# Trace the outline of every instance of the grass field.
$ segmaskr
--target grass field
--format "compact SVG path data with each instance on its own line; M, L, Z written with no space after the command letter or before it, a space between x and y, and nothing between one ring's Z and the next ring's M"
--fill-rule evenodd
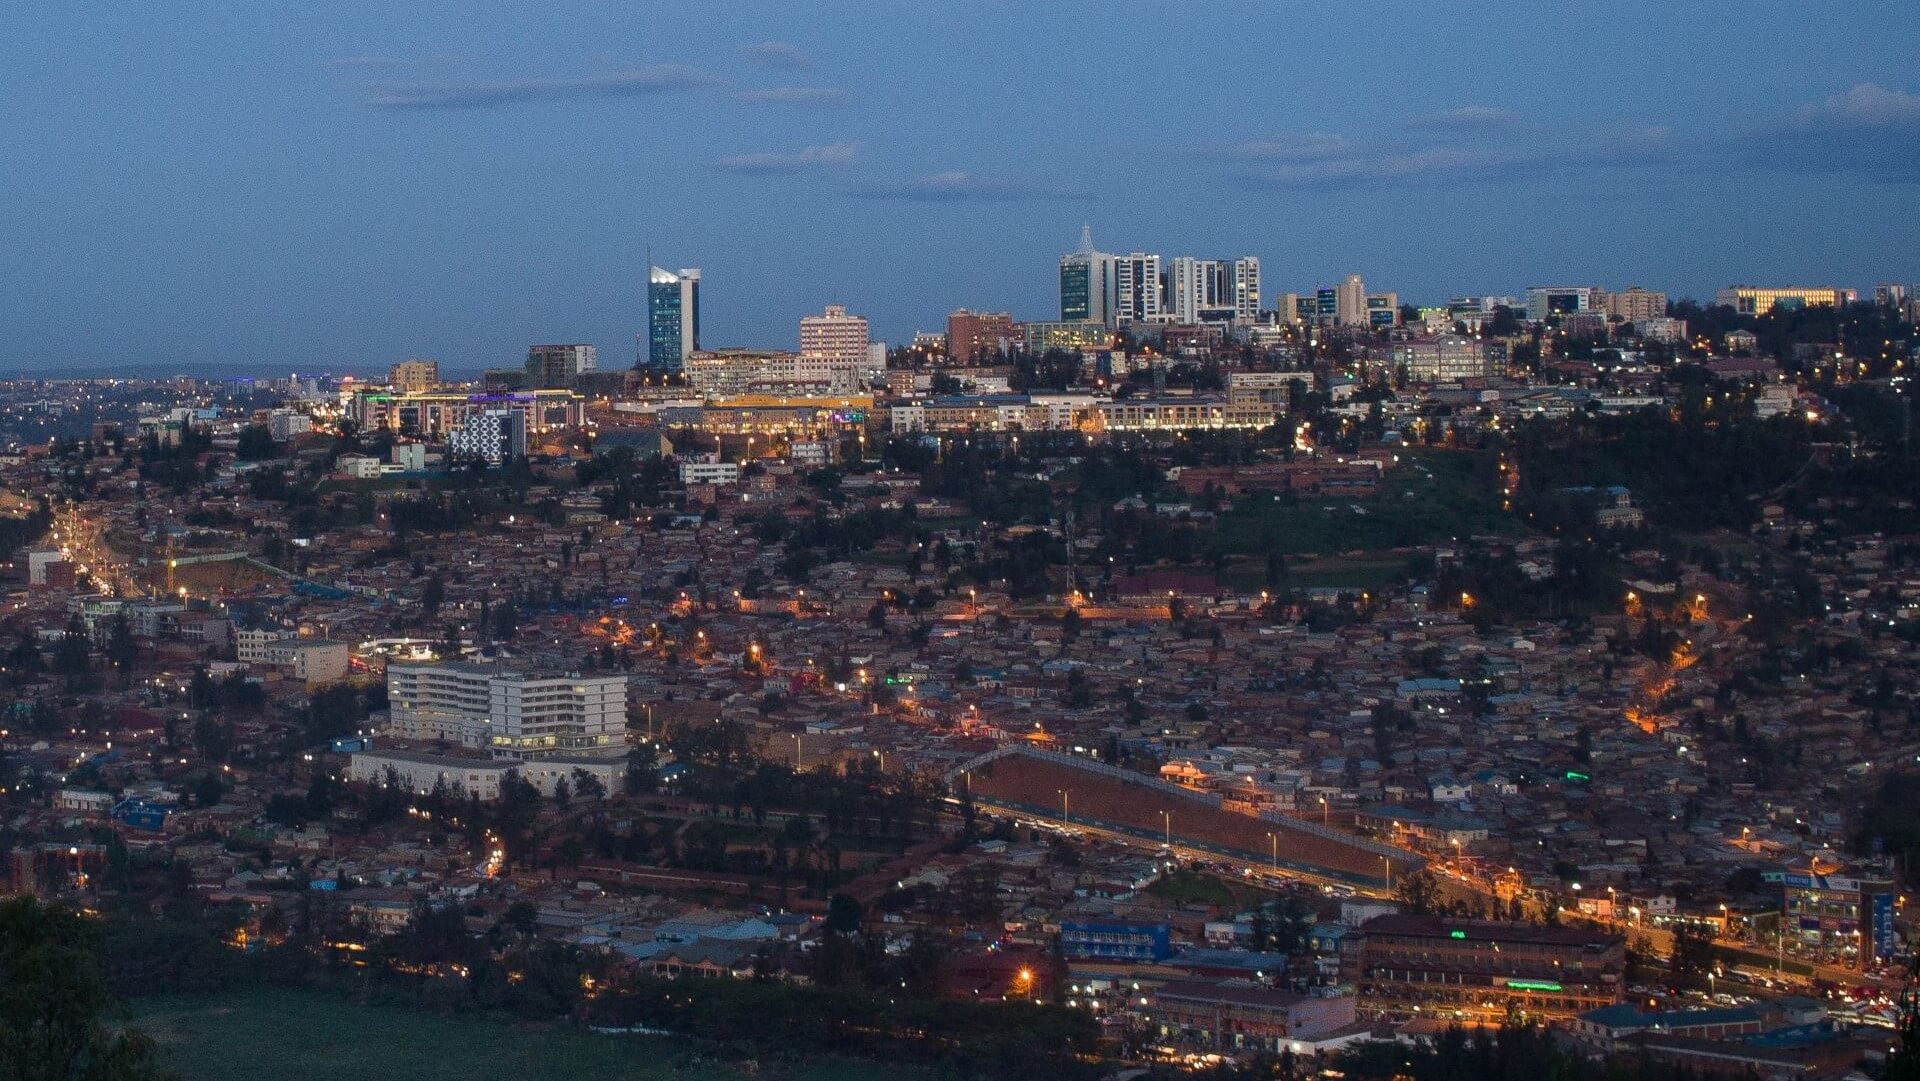
M445 1017L382 1006L361 1005L323 992L258 989L205 997L168 997L136 1001L133 1021L159 1043L168 1064L188 1081L339 1081L346 1078L405 1078L409 1081L575 1081L582 1077L644 1081L735 1081L750 1075L743 1068L717 1061L675 1038L601 1035L565 1027L516 1026L479 1017ZM846 1060L822 1060L759 1073L792 1081L911 1081L916 1071Z
M1367 498L1304 497L1294 501L1249 497L1218 519L1219 545L1229 553L1264 558L1270 550L1292 555L1333 555L1352 551L1375 552L1386 549L1420 546L1472 534L1519 532L1519 525L1502 509L1494 457L1491 453L1424 449L1401 450L1401 463L1389 471L1377 493ZM1310 584L1336 585L1361 584L1357 579Z
M1183 904L1192 903L1215 904L1231 909L1237 909L1252 900L1271 895L1254 888L1240 888L1216 876L1183 869L1167 875L1146 887L1146 892L1161 898Z

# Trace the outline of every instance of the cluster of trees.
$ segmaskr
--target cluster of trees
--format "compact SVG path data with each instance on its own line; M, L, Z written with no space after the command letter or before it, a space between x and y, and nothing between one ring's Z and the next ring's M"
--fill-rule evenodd
M116 1024L121 1006L107 977L99 926L68 908L42 905L29 895L0 902L0 1076L21 1081L160 1081L174 1076L162 1068L153 1042L141 1032Z

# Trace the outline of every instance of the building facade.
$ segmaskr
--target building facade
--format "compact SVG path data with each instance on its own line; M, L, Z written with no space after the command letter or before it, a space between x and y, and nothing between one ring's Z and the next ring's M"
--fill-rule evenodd
M965 364L1019 347L1023 343L1019 325L1007 312L976 312L963 308L950 313L947 320L947 344L949 361L956 364Z
M403 738L442 742L508 759L617 756L625 753L626 679L622 676L591 676L574 673L543 675L492 666L452 663L388 665L389 732Z
M831 394L853 392L864 383L870 365L868 321L863 317L849 314L843 306L829 304L821 314L801 317L799 328L799 353L794 374L795 381L803 383L823 382Z
M579 376L597 370L597 348L593 344L577 344L535 345L530 347L525 367L529 386L545 388L570 388Z
M657 371L676 372L681 370L688 356L699 348L700 328L700 269L684 268L675 273L659 267L650 267L648 290L648 343L647 366Z
M408 393L429 390L439 386L439 375L437 362L429 359L410 358L390 367L388 385L397 392Z
M1766 315L1776 307L1801 308L1824 306L1839 308L1851 299L1847 291L1830 287L1764 287L1745 285L1736 285L1717 291L1716 304L1731 307L1740 314L1759 316Z
M1626 944L1621 936L1574 929L1480 920L1456 920L1406 914L1377 916L1341 944L1342 978L1374 1005L1402 1008L1416 1006L1442 1017L1452 1014L1490 1018L1502 1017L1510 1007L1548 1018L1571 1018L1622 1000Z

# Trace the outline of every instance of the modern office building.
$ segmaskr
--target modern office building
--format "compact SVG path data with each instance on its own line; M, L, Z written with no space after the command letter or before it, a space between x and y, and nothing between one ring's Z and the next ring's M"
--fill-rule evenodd
M496 465L525 456L527 449L526 413L505 409L490 409L469 416L447 434L447 453L450 458L467 461L483 461L491 465Z
M429 359L410 358L390 367L388 383L394 391L406 393L430 390L439 385L439 375L437 362Z
M842 305L828 305L821 314L801 317L799 328L799 353L794 374L796 381L804 383L823 382L830 393L847 393L857 390L865 381L871 365L869 350L870 343L868 321L863 317L849 314Z
M1016 349L1023 343L1019 324L1007 312L976 312L963 308L952 312L947 319L947 340L949 361L963 365L991 359L996 353Z
M1852 299L1850 291L1827 287L1761 287L1746 285L1736 285L1717 291L1716 304L1731 307L1741 314L1759 316L1768 314L1775 308L1842 307Z
M1605 310L1605 291L1595 286L1545 286L1528 288L1527 319L1538 322L1565 315Z
M1117 257L1094 249L1090 227L1083 227L1080 250L1060 257L1059 308L1061 322L1096 322L1111 326L1116 318Z
M1399 300L1396 292L1367 294L1365 301L1366 316L1365 323L1368 327L1378 329L1395 327L1400 323Z
M567 388L573 385L578 376L597 371L597 348L590 344L561 344L557 345L537 345L530 347L525 367L528 386L544 388Z
M1182 256L1174 258L1170 265L1168 298L1172 322L1180 324L1220 323L1236 322L1249 324L1257 318L1259 310L1260 273L1258 260L1250 256L1231 261L1200 259Z
M1343 326L1368 326L1366 287L1362 275L1350 274L1336 287L1332 290L1334 298L1333 320ZM1323 296L1327 290L1321 290Z
M1044 353L1050 350L1080 351L1112 349L1115 336L1111 328L1097 320L1063 320L1059 321L1031 321L1020 324L1026 351L1030 353Z
M1395 370L1403 378L1412 383L1436 383L1498 375L1490 361L1485 343L1482 339L1448 334L1429 339L1394 343L1391 354Z
M485 665L446 663L388 665L389 732L405 739L443 742L505 759L534 759L558 757L613 757L625 754L626 677L573 673L538 674Z
M1130 323L1154 323L1167 321L1164 310L1164 287L1160 255L1136 252L1117 257L1115 269L1115 322L1122 325Z
M687 357L699 348L700 326L699 292L701 273L698 269L683 268L676 273L650 266L648 292L648 350L646 366L657 371L677 372L683 367Z

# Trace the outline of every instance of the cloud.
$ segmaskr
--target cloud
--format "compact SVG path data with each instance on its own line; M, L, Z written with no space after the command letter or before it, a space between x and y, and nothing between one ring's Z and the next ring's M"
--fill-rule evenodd
M336 58L328 62L331 68L347 70L385 70L407 66L411 62L402 58L374 55L357 55Z
M1354 145L1346 152L1304 160L1277 161L1244 171L1239 178L1248 186L1263 189L1338 189L1379 186L1499 181L1537 175L1582 173L1679 161L1682 155L1665 127L1647 126L1551 142L1529 142L1489 145L1479 142L1445 142L1423 145Z
M1498 130L1516 126L1521 121L1517 113L1504 108L1476 105L1468 105L1410 119L1405 125L1412 130L1445 131Z
M1833 94L1819 102L1802 106L1791 114L1789 126L1808 128L1851 128L1910 127L1920 126L1920 95L1870 84L1857 84L1846 92Z
M847 96L844 90L831 87L811 87L786 86L780 87L738 90L730 96L737 102L759 104L837 104L843 102Z
M773 40L741 45L741 52L751 59L771 67L793 70L803 70L811 67L811 60L800 48L788 42Z
M605 75L508 81L373 86L359 104L381 110L451 110L493 108L530 102L643 96L690 89L710 84L711 80L686 68L674 65L661 65Z
M1245 161L1299 161L1320 160L1341 155L1350 151L1352 145L1346 137L1335 134L1311 132L1285 134L1252 139L1223 148L1219 154L1229 159Z
M810 145L791 152L777 151L748 153L724 157L714 163L717 168L742 174L765 175L793 174L814 169L851 163L859 157L860 144L856 142L841 142L824 145Z
M1085 199L1090 195L1084 190L1013 178L982 176L959 170L950 170L902 180L877 184L854 190L851 194L863 198L926 202L1001 202Z
M1858 84L1847 90L1807 104L1730 135L1712 150L1723 161L1759 170L1796 172L1811 175L1846 175L1877 182L1905 184L1920 183L1920 103L1920 94L1871 84Z

